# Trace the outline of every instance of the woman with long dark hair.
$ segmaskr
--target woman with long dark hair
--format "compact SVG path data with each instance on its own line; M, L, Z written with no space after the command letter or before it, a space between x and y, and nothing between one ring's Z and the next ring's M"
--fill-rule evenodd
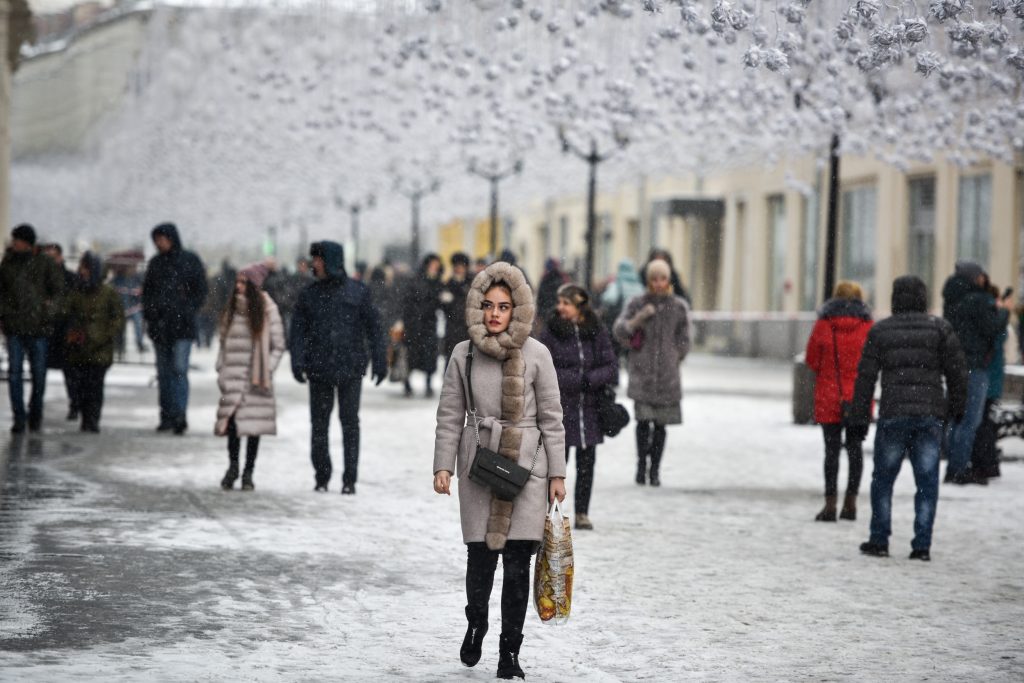
M238 271L234 292L220 316L220 347L216 366L221 394L214 433L228 438L229 467L221 482L221 488L231 490L239 475L239 459L242 437L247 437L245 466L242 475L242 490L254 490L253 473L261 436L276 434L276 410L272 377L285 349L284 326L276 304L261 288L269 272L265 264L253 264Z
M496 262L475 277L466 298L466 319L470 339L455 346L446 372L437 413L433 488L436 493L450 495L452 474L457 473L463 541L467 548L466 593L467 630L459 654L464 666L475 666L481 657L482 640L488 629L489 600L499 554L504 572L501 602L501 630L497 676L506 679L525 676L518 660L530 591L530 563L543 534L548 502L565 497L564 431L557 376L548 349L530 335L534 315L533 294L521 270L505 262ZM504 500L468 477L479 443L531 472L528 481L513 500Z
M598 422L599 397L606 387L617 385L619 365L607 329L590 306L590 294L582 287L569 283L557 289L557 302L538 339L549 349L557 372L566 438L566 459L568 463L571 447L576 447L576 475L574 495L575 528L587 530L593 528L589 518L589 506L593 484L597 445L603 442L603 435Z

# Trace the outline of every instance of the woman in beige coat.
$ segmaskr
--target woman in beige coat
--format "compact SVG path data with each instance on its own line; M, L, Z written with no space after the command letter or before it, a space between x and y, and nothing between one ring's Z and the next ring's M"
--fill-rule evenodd
M498 678L525 677L518 660L530 589L530 560L542 538L548 502L565 499L564 433L558 379L548 349L530 336L534 315L533 294L521 270L507 263L498 261L476 275L466 299L466 319L470 339L455 346L446 372L438 409L433 471L435 492L450 495L451 474L457 472L463 540L467 546L467 631L459 654L465 666L473 666L480 660L482 640L488 629L488 604L499 553L503 556L502 629L499 645ZM533 471L528 482L513 501L502 501L467 476L476 452L477 440L467 394L467 359L472 354L471 384L481 444Z
M234 296L230 299L221 316L220 333L220 348L217 361L218 385L221 392L214 434L228 437L229 467L221 482L222 489L231 490L239 475L239 454L242 436L248 437L245 466L242 475L242 490L254 490L252 475L261 435L276 435L276 414L272 375L283 355L285 344L282 320L276 305L261 288L270 270L263 264L253 264L240 270L236 279Z

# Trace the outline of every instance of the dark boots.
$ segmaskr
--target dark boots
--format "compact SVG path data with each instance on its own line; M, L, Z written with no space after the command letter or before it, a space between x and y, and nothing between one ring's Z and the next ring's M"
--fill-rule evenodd
M660 465L665 445L666 437L665 426L654 425L651 441L651 462L649 474L649 482L652 487L660 487Z
M852 521L856 521L856 508L857 494L853 493L847 493L844 499L842 509L839 515L840 519Z
M478 663L482 654L482 642L488 630L486 607L482 619L476 610L467 605L465 609L468 623L467 631L460 649L460 659L465 666L472 667Z
M525 674L520 665L518 659L519 652L523 637L521 633L517 634L507 635L503 633L500 637L499 648L499 661L497 671L497 678L502 679L509 679L518 678L525 679Z
M224 476L221 482L221 488L225 490L229 490L233 489L233 486L239 475L239 467L237 458L230 460L229 467Z
M837 497L836 495L825 495L825 506L815 517L815 521L824 522L837 522L837 513L836 509Z
M645 485L647 480L647 462L650 451L650 427L649 423L643 422L638 422L636 426L636 439L638 458L635 480L638 485Z

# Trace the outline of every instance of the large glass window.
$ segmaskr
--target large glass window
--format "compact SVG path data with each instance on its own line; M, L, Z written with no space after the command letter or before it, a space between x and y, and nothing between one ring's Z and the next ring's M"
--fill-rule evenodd
M568 258L569 240L569 221L567 216L561 216L559 219L559 257L564 264Z
M875 272L876 191L874 186L862 186L842 192L841 219L841 253L840 274L841 278L858 282L868 292L873 292Z
M991 232L991 176L987 174L960 177L958 208L958 258L975 260L984 267L988 267Z
M819 221L820 207L819 188L816 184L813 192L804 198L803 207L804 214L803 218L801 302L801 310L816 310L818 302L818 264L819 242Z
M611 214L605 213L598 216L598 222L597 227L598 233L597 238L599 242L597 246L598 250L598 260L597 269L594 275L597 280L612 273L613 266L612 262L613 232L612 227L613 223ZM592 286L594 283L588 283Z
M908 264L910 273L918 276L926 283L929 292L933 292L934 276L935 231L936 210L934 177L913 178L909 182L909 235Z
M785 271L786 243L785 200L783 195L772 195L767 198L768 220L768 273L769 277L768 288L770 310L782 310L783 306Z

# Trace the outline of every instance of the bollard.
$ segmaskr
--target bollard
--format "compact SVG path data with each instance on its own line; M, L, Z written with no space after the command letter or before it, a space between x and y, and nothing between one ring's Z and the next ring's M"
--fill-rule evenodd
M814 372L804 363L804 354L801 353L794 358L792 398L792 408L793 420L795 424L812 424L814 420L814 394L816 378Z

